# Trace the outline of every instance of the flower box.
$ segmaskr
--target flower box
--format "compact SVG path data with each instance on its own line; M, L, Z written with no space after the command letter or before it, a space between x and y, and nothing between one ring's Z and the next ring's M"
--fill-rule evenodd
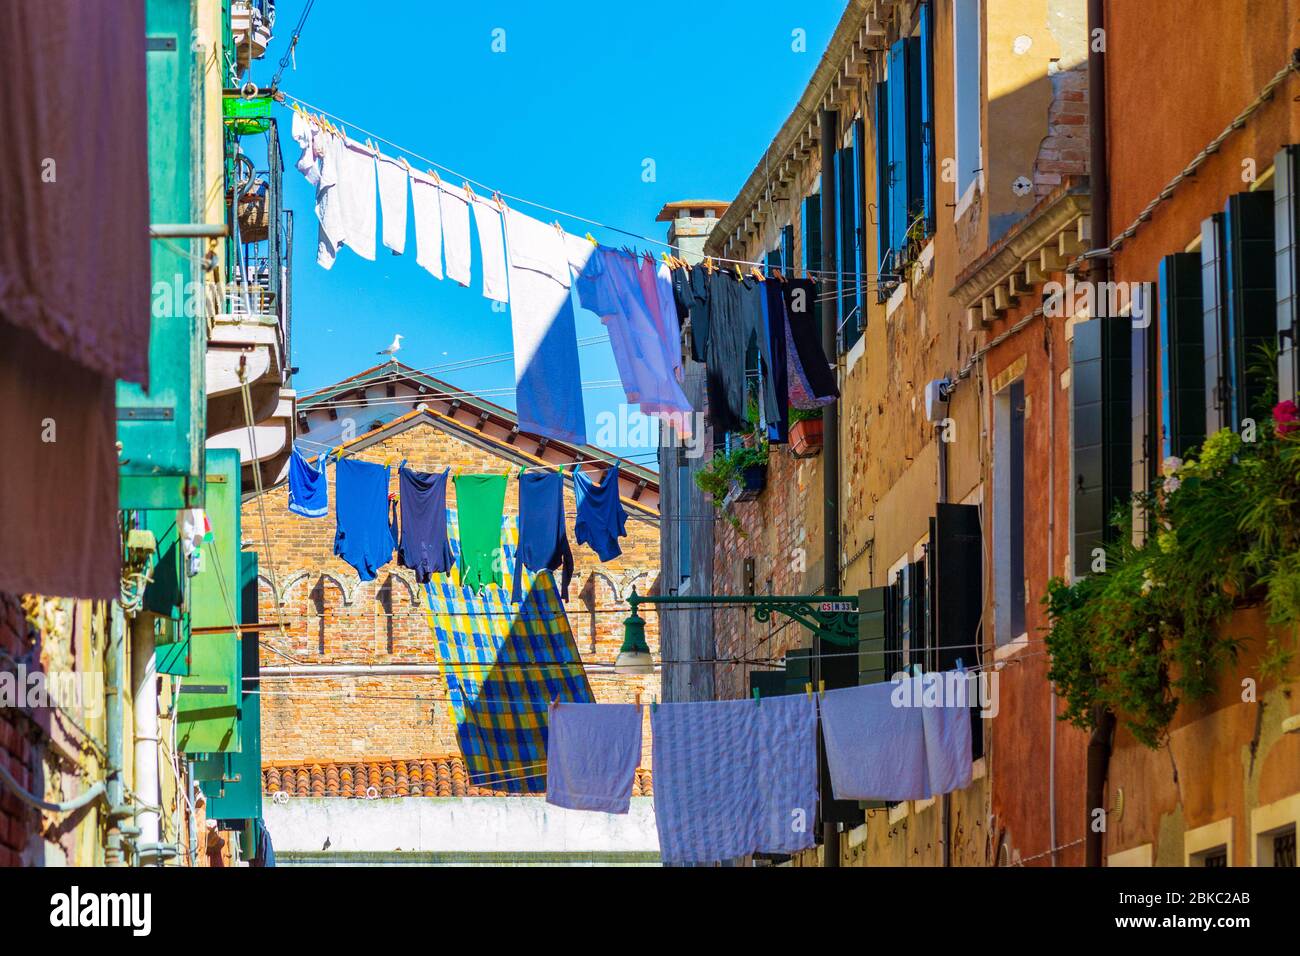
M789 445L793 456L797 458L809 458L817 456L820 452L823 444L823 420L819 418L810 418L797 420L791 425L789 435Z

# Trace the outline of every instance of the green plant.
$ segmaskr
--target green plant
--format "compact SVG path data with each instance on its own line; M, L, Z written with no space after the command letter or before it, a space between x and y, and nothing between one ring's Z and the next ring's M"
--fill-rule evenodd
M823 415L823 408L819 407L815 408L807 409L796 408L792 406L789 410L788 417L788 424L792 426L799 421L816 420L822 419Z
M769 452L767 440L761 440L755 447L736 446L729 452L718 450L707 465L695 473L694 479L700 490L709 495L715 507L721 509L733 481L739 480L745 468L767 464ZM742 530L738 518L729 513L724 513L727 521L737 530Z
M1065 700L1064 718L1087 730L1102 710L1110 710L1145 746L1158 747L1181 700L1199 700L1213 693L1223 667L1237 657L1244 639L1225 631L1234 608L1264 603L1270 623L1285 635L1266 638L1260 665L1265 677L1276 677L1290 667L1300 615L1300 425L1293 402L1275 408L1273 421L1258 422L1251 442L1226 429L1208 437L1193 461L1166 460L1163 480L1154 490L1135 495L1134 503L1152 530L1141 545L1133 544L1129 506L1119 509L1113 523L1118 530L1115 543L1106 549L1104 570L1069 584L1054 578L1044 599L1050 625L1046 641L1053 660L1049 674Z

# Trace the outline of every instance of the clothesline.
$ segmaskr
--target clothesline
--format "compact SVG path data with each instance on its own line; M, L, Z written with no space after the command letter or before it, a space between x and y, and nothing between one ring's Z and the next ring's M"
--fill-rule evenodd
M306 109L335 121L345 131L349 127L368 137L391 147L399 152L429 164L435 168L483 190L489 195L494 195L579 222L617 233L678 252L685 252L682 248L669 242L615 226L496 189L483 182L468 176L450 167L287 92L280 89L278 95ZM824 277L828 276L851 277L858 281L865 277L892 277L892 273L862 273L855 271L836 271L816 269L802 269L806 275ZM768 269L766 261L755 261L714 256L712 261Z

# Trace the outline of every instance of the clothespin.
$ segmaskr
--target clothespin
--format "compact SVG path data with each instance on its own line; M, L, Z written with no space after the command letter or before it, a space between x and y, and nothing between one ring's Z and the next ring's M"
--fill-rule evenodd
M737 278L738 279L743 279L743 275L740 268L739 263L733 265Z
M824 679L818 681L818 693L819 697L824 695L825 689L825 683Z
M384 462L384 467L391 467L395 459L395 455L391 455L386 456Z
M597 240L588 232L584 237L595 247L599 246Z
M438 174L434 169L430 168L427 171L427 175L429 175L435 184L440 184L441 182L440 176Z
M805 683L805 692L807 697L811 698L812 694L812 686L811 682Z
M705 269L707 273L711 276L714 270L713 262L711 257L705 257L703 264Z
M407 464L407 459L403 458L401 462L400 463L399 468L405 468Z
M760 691L758 688L753 688L753 698L757 706L761 706L761 702Z
M652 697L651 707L652 713L657 711L658 708L657 695Z
M640 691L638 691L635 696L635 704L639 712L641 707L642 701L642 696Z
M464 180L463 185L463 189L468 198L472 200L477 198L469 182Z
M751 266L751 274L759 281L765 281L765 277L766 278L757 266Z
M336 459L341 459L343 452L343 446L341 445L333 449L333 454Z

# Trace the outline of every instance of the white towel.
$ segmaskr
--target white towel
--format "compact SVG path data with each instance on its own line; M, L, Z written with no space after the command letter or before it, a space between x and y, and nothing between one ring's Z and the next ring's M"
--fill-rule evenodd
M407 223L407 170L404 165L394 158L379 153L377 157L378 185L382 217L382 239L384 246L399 255L404 252Z
M510 304L516 383L516 410L522 430L572 443L585 444L585 415L576 338L576 325L570 290L571 277L564 239L556 227L506 207L504 217L509 265Z
M436 278L443 279L442 254L443 236L439 185L435 181L410 171L410 189L417 249L416 262Z
M817 798L816 703L811 696L799 694L762 700L712 701L660 705L652 711L655 817L664 863L705 863L738 858L756 852L791 853L813 846Z
M920 679L909 678L900 684L887 682L827 691L821 697L822 728L834 799L897 801L928 798L931 794L928 776L922 706L899 706L899 701L911 702L912 682Z
M938 705L929 705L930 695L926 695L927 704L922 710L929 789L936 795L965 788L971 782L973 769L972 746L971 705L976 699L973 685L974 675L949 671L926 675L921 679L942 682L942 702Z
M642 719L640 706L612 704L557 703L550 706L547 749L547 802L570 809L625 814L629 811L635 776L642 752Z
M495 201L474 196L472 206L479 239L483 270L483 292L485 297L496 301L509 302L501 210Z
M341 137L319 131L314 138L314 147L319 144L321 151L320 170L316 196L316 214L319 222L317 263L326 269L332 268L340 246L345 238L345 228L342 214L341 197L338 184L347 149Z
M319 158L316 151L314 141L319 132L317 126L300 111L294 109L292 119L291 136L302 151L294 167L304 176L309 184L316 186L320 180Z
M369 146L348 139L342 152L337 187L340 213L344 232L343 243L365 259L374 260L376 256L376 239L377 221L375 153Z
M471 284L471 263L469 217L469 200L463 188L443 183L440 187L440 206L447 277L466 287Z

